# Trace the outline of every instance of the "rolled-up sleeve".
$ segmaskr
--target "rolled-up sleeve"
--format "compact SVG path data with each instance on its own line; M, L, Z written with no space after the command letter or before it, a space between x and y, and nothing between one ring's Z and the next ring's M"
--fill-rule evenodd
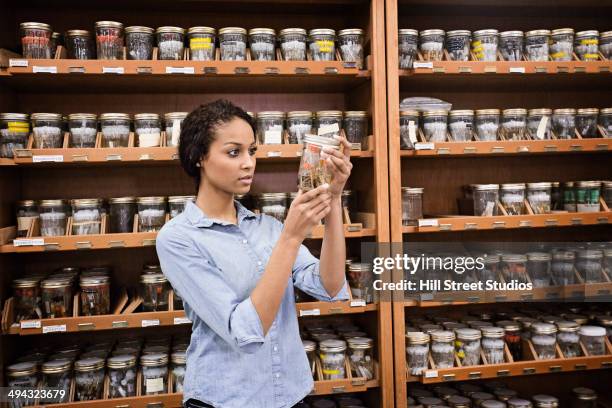
M346 279L345 280L341 290L333 297L329 296L321 280L320 271L320 261L310 253L310 251L303 245L301 245L292 270L293 276L293 282L295 286L304 292L312 296L318 300L331 302L336 301L348 300L349 296Z
M196 247L187 236L182 234L171 225L167 225L159 233L156 242L157 254L164 274L174 289L179 293L181 297L205 324L236 350L247 353L255 353L265 341L262 323L250 297L239 299L226 281L223 273L203 254Z

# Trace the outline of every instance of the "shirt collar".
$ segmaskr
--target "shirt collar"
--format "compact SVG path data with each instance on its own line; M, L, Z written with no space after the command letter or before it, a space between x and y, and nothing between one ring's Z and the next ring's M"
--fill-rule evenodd
M232 225L225 221L209 218L193 201L189 201L185 209L185 213L188 220L196 227L209 227L214 224L225 225ZM256 216L253 212L244 207L239 201L233 200L237 211L238 224L247 218L255 218Z

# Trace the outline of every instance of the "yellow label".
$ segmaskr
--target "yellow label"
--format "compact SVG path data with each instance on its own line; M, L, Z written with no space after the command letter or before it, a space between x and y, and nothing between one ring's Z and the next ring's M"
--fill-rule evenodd
M597 54L584 54L583 57L585 59L598 59L599 57L599 55Z
M477 46L479 47L474 47L473 50L473 52L478 53L483 51L485 49L481 46Z
M564 52L558 52L550 55L554 59L565 57L567 54Z
M465 355L463 351L459 351L458 350L457 355L460 359L462 359L466 356Z
M322 370L324 374L333 375L338 375L340 374L340 370L333 370L326 369Z
M29 128L29 126L28 122L9 122L7 123L8 127L9 132L28 132Z
M581 45L598 45L598 39L584 39L580 41Z
M482 42L479 40L475 41L472 42L472 47L477 47L481 46Z
M318 40L314 42L319 46L319 52L325 53L329 53L332 52L334 46L334 42L329 40Z
M194 38L190 39L190 48L193 50L207 49L212 49L212 39L207 37L205 38Z

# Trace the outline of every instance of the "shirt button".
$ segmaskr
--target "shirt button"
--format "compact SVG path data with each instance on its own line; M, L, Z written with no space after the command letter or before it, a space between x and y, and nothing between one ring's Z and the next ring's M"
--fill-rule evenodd
M280 374L278 373L276 373L275 376L276 378L280 378Z
M259 260L257 263L258 266L261 266L262 264L261 260L260 262Z
M278 347L277 346L273 346L273 349L275 352L278 351Z
M245 239L243 239L242 242L243 244L247 244L248 241Z

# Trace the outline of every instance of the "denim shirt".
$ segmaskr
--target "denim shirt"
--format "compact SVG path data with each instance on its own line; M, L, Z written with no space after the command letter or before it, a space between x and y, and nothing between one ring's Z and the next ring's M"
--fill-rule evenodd
M188 348L183 400L194 398L219 408L270 407L291 407L311 392L314 384L308 361L300 337L294 295L294 286L321 301L348 300L347 282L335 297L330 297L320 281L319 262L303 244L299 250L275 320L265 336L261 321L249 296L263 274L269 258L282 230L283 224L268 215L256 215L235 201L238 224L208 218L194 203L189 202L184 212L167 223L158 234L156 247L162 270L174 289L183 300L186 315L192 322L191 340Z

